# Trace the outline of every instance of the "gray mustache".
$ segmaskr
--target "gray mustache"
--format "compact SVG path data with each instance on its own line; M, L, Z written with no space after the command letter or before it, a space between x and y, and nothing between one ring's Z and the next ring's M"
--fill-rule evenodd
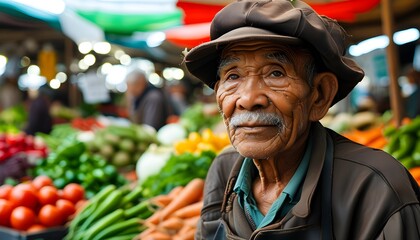
M230 127L236 128L237 127L246 123L257 123L263 125L273 125L282 126L283 122L281 118L276 114L272 113L256 112L244 112L246 113L242 113L235 115L231 118L229 123Z

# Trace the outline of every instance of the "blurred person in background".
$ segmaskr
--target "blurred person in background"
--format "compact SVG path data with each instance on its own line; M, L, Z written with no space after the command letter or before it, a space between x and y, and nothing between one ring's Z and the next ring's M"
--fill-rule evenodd
M145 72L138 70L134 70L127 75L125 80L127 85L127 89L126 96L129 118L133 123L140 124L146 124L151 126L158 130L167 123L167 119L173 113L167 97L163 90L152 85L148 80Z
M52 131L53 120L50 111L51 104L54 99L54 94L53 90L47 85L49 84L44 84L36 90L29 90L29 106L28 121L26 126L24 130L25 134L34 135L39 132L48 134Z

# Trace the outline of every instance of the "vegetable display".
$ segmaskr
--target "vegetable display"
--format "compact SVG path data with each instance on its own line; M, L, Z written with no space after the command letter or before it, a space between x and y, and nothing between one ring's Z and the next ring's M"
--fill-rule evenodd
M193 132L189 133L188 138L174 142L175 154L182 154L187 152L190 153L200 153L203 151L212 151L218 153L224 148L229 145L230 145L230 141L227 133L215 134L210 128L206 128L199 132Z
M127 183L127 180L119 173L117 168L108 162L100 156L90 154L87 150L85 143L79 141L73 137L71 137L64 140L62 140L60 146L49 154L45 159L40 159L35 163L35 167L30 171L29 175L34 176L45 175L50 177L57 188L61 188L70 183L77 183L83 186L86 190L86 195L89 199L104 187L110 184L121 186Z
M404 165L407 169L418 168L420 165L420 115L413 119L408 118L404 118L399 128L393 121L380 121L368 128L363 130L355 129L342 133L346 137L358 143L374 148L380 149L390 154ZM419 171L413 170L416 176Z
M27 176L27 173L28 169L32 168L33 166L29 161L28 157L26 154L20 153L22 154L16 154L0 163L0 185L9 182L13 181L11 182L19 181Z
M41 142L35 140L33 136L22 133L17 133L15 134L0 134L0 162L1 162L18 153L33 154L40 157L45 157L47 153L47 149L45 145Z
M143 183L145 180L151 176L158 174L165 165L169 159L173 152L173 148L165 146L158 146L153 144L144 152L138 161L136 165L136 178L139 183Z
M197 178L205 179L209 168L216 155L214 151L205 151L198 154L186 153L179 155L171 155L169 159L159 172L156 174L148 177L141 185L144 189L143 194L144 198L148 198L163 194L166 194L174 188L178 186L184 186L192 180L192 179Z
M117 167L134 166L139 158L152 143L157 143L156 135L156 131L150 127L143 125L132 124L128 126L110 125L104 128L96 130L95 133L94 140L86 142L88 148L91 153L100 155L110 163Z
M14 134L0 134L0 184L2 184L7 180L13 180L18 181L27 176L27 170L33 167L32 163L33 159L45 157L47 154L47 149L44 143L41 142L34 138L33 136L22 133L18 133Z
M193 239L203 203L202 196L203 198L204 180L199 178L191 180L185 187L180 186L173 189L168 195L160 195L150 199L150 201L160 206L160 207L153 215L146 219L144 225L148 228L134 238L139 240L166 239L182 239L186 240Z
M354 129L354 130L343 133L342 135L356 142L364 145L370 147L378 149L383 149L388 143L388 139L385 137L384 132L384 124L379 124L375 126L374 126L369 129L363 130Z
M142 157L138 163L136 171L140 182L144 189L144 197L148 198L167 193L177 186L184 186L194 178L198 178L205 179L208 170L217 153L230 144L229 138L226 133L216 134L210 129L206 128L200 132L192 132L188 134L188 138L177 141L173 144L173 152L171 153L164 149L160 148L152 152L159 155L156 162L153 159L153 153L148 158L148 152L146 152L146 156ZM152 166L154 161L158 166Z
M45 229L50 227L63 226L72 218L81 202L85 201L84 187L74 183L64 186L63 190L57 189L53 184L52 180L46 176L38 176L31 181L23 182L14 186L10 185L4 185L0 186L0 226L12 228L21 231L34 231L34 227L39 230Z
M417 117L408 121L400 127L398 128L390 124L384 131L384 135L388 138L388 144L384 148L385 151L392 155L402 163L405 167L409 169L416 166L420 166L420 116Z
M80 240L85 239L94 240L111 239L114 237L119 237L119 239L132 239L146 228L142 225L142 220L149 217L154 213L156 206L147 200L143 200L142 195L143 189L138 185L131 189L127 186L117 187L114 185L109 185L105 187L86 203L69 225L69 231L65 239L68 240Z

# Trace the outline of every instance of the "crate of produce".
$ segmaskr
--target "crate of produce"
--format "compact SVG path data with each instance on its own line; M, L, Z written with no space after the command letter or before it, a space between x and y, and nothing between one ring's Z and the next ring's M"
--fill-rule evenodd
M0 226L0 239L3 240L58 240L63 239L65 235L66 235L68 230L66 227L62 226L58 227L54 227L43 230L32 232L28 232L15 230L11 228L3 227Z

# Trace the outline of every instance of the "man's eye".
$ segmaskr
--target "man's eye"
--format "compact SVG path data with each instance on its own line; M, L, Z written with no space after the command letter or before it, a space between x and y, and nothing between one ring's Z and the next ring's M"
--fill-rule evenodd
M281 77L285 75L280 71L273 71L272 73L271 71L271 76L277 77Z
M228 75L226 79L229 80L235 80L239 78L239 75L235 74L232 74Z

